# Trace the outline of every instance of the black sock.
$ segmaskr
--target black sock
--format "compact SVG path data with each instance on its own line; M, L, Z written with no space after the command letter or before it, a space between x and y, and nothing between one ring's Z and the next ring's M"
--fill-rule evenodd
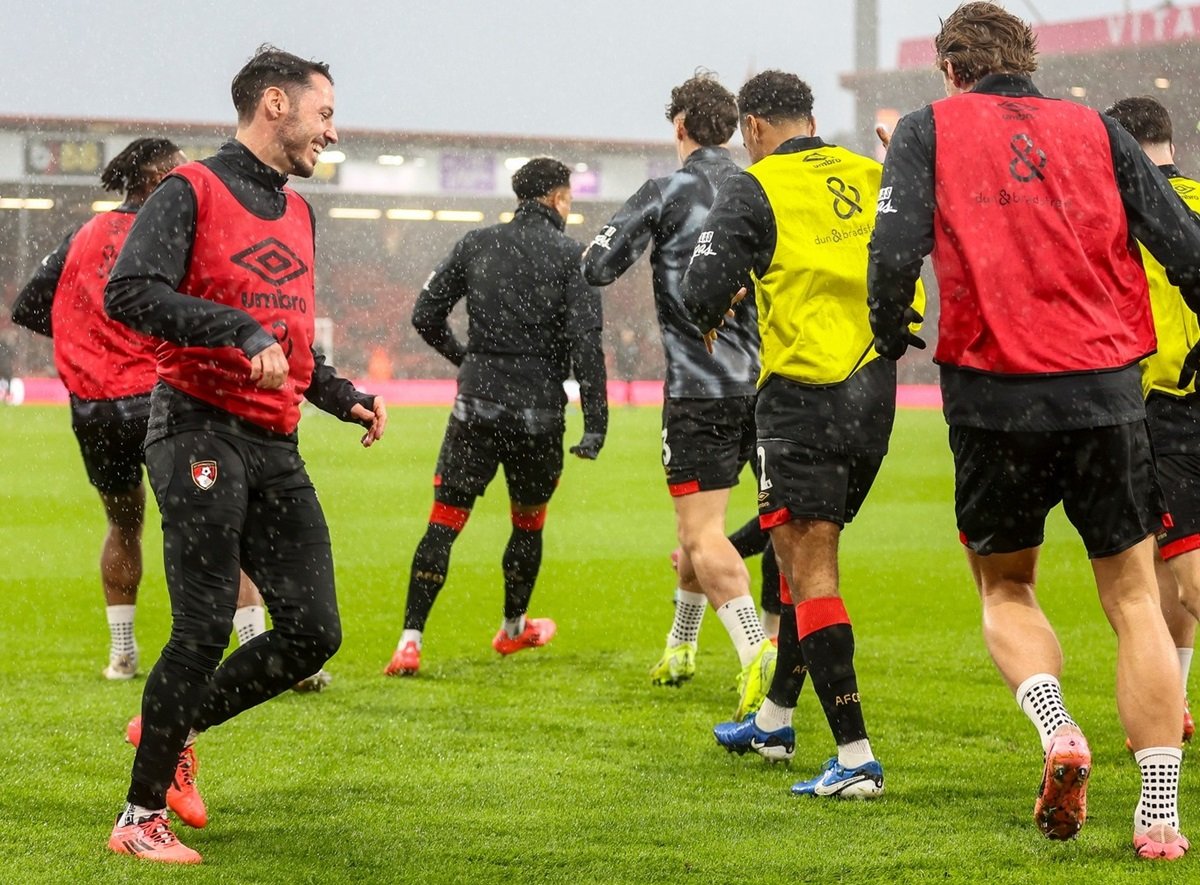
M778 653L775 673L767 697L778 706L786 708L795 708L805 679L806 670L802 651L798 637L794 610L794 606L784 606L781 611L778 641Z
M505 619L515 619L526 613L540 567L542 552L542 529L529 531L514 526L502 560L505 584Z
M769 541L762 555L761 571L762 581L760 598L763 611L773 614L780 615L784 612L780 597L780 573L777 560L772 546ZM793 611L790 606L787 611Z
M423 631L429 614L444 583L448 572L451 548L459 533L456 529L440 523L430 523L415 552L412 563L405 612L404 629Z
M770 535L760 527L757 515L727 537L742 559L762 553Z
M854 642L852 627L847 623L837 623L817 630L799 639L801 651L815 690L821 702L836 743L840 745L867 738L855 671L853 664Z

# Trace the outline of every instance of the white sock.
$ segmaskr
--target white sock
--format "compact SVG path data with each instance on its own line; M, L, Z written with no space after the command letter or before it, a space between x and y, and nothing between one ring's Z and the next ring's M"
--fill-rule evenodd
M502 624L502 628L509 639L514 639L521 635L525 628L526 620L526 616L523 614L515 618L505 618Z
M667 638L667 648L673 648L686 643L696 644L707 602L703 593L695 593L676 588L674 596L674 604L675 608L673 624Z
M1181 673L1181 678L1185 696L1186 696L1190 667L1192 662L1194 649L1190 647L1178 647L1177 650Z
M738 654L742 668L751 663L766 637L758 618L756 606L748 594L736 598L722 605L716 613L728 632Z
M192 746L198 738L201 733L194 729L190 729L184 745L185 749Z
M845 768L856 768L875 759L867 739L863 739L838 746L838 762Z
M245 644L260 634L266 632L265 611L262 606L252 605L241 607L236 609L233 620L234 627L239 646Z
M144 807L126 803L118 822L118 826L126 826L140 822L149 818L166 814L166 808L158 809L149 809Z
M1134 814L1134 835L1143 835L1156 824L1165 825L1178 832L1179 822L1177 802L1178 786L1182 756L1182 750L1175 747L1151 747L1139 751L1134 754L1142 773L1141 797Z
M1072 725L1076 724L1065 709L1058 680L1055 676L1040 672L1028 678L1018 686L1015 695L1018 704L1038 729L1044 751L1048 750L1054 732L1063 725Z
M137 649L134 633L134 627L135 605L106 605L106 615L110 633L110 656L127 655L136 657Z
M422 631L410 629L403 629L397 648L401 649L410 642L415 643L418 650L422 649Z
M767 638L774 638L778 636L779 631L780 617L780 613L774 613L763 610L760 614L760 623Z
M794 708L787 708L776 704L767 697L755 716L755 724L761 729L768 732L791 726L793 717Z

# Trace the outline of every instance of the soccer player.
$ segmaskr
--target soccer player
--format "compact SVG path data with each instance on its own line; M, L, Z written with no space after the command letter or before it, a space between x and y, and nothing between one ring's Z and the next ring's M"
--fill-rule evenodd
M433 510L412 562L402 633L385 675L414 675L419 669L425 623L448 573L451 548L470 516L472 506L503 465L510 503L512 531L502 559L505 592L503 621L491 645L502 656L547 644L557 632L553 619L526 617L541 562L547 507L562 472L566 396L563 385L572 371L579 384L585 429L581 441L569 450L579 458L594 460L602 448L607 428L606 376L601 341L602 318L599 294L585 283L579 268L580 246L563 232L571 204L570 170L558 160L543 157L530 160L513 174L512 186L519 203L511 221L467 233L431 275L414 305L413 324L426 342L459 368L457 393L435 469ZM468 321L467 342L457 340L447 322L452 309L465 297Z
M364 447L382 438L387 416L382 399L358 392L313 351L315 218L308 204L285 184L289 175L309 177L323 148L336 142L333 86L328 66L263 45L235 77L231 93L238 116L237 134L209 159L180 166L168 176L142 208L111 273L104 300L108 315L164 342L158 348L158 382L152 393L146 456L148 474L162 515L165 566L174 619L171 636L146 683L131 786L108 843L112 851L155 861L198 864L201 855L181 843L167 824L167 805L186 823L202 827L208 816L191 778L195 765L193 742L198 734L282 692L318 670L342 641L328 526L298 450L295 433L303 397L334 416L365 425ZM239 585L239 563L265 596L274 626L220 661L230 634Z
M709 74L699 74L674 89L665 113L672 126L681 168L670 175L645 182L601 230L584 255L584 274L593 285L610 285L652 244L653 289L666 362L666 375L662 421L662 459L676 512L678 538L682 549L674 619L662 657L649 672L654 685L677 685L694 676L698 632L707 600L728 632L740 659L738 718L759 705L774 666L775 651L763 632L750 591L749 572L724 532L727 504L741 468L750 457L753 440L754 383L758 370L758 339L752 308L727 323L728 346L711 356L682 303L680 286L704 219L722 183L740 171L725 146L738 124L735 97Z
M948 97L902 118L891 137L870 257L870 307L877 351L897 360L916 340L909 328L911 301L923 256L931 252L942 298L936 358L954 462L957 525L982 602L984 638L999 672L1040 735L1045 760L1033 816L1047 838L1071 839L1084 824L1091 757L1086 739L1064 704L1059 681L1063 651L1035 596L1037 566L1046 513L1060 501L1087 548L1103 609L1117 635L1117 707L1142 771L1142 792L1134 816L1133 844L1139 856L1177 858L1188 849L1178 821L1179 715L1183 702L1178 662L1158 605L1154 574L1154 539L1165 510L1147 434L1139 362L1156 348L1146 278L1129 236L1147 246L1191 308L1200 307L1200 230L1167 181L1119 124L1082 105L1042 97L1029 76L1037 67L1035 35L1027 24L991 2L960 5L944 22L934 44Z
M746 81L737 97L740 130L753 164L723 185L706 221L684 282L684 300L710 347L732 304L736 315L747 279L753 279L758 311L762 363L756 406L760 525L768 530L794 605L795 634L781 627L775 683L806 666L838 747L820 774L791 787L796 795L872 797L883 791L883 771L868 740L853 661L854 634L839 588L837 551L841 530L858 513L886 454L895 411L896 366L874 351L866 307L866 258L881 170L879 163L817 138L811 88L796 75L771 69ZM750 741L791 729L792 707L770 692L761 709L744 723Z
M145 502L142 449L150 408L150 392L156 382L155 341L107 317L103 309L104 284L138 211L164 176L187 158L171 140L156 137L135 139L107 164L99 179L105 190L123 193L124 199L115 210L97 215L66 237L40 264L13 304L12 321L52 340L56 369L70 396L71 421L90 484L98 491L108 525L101 552L100 569L110 636L109 661L102 674L109 680L131 680L138 672L138 650L134 630L135 605L143 570L141 545Z
M1184 361L1193 343L1200 340L1200 324L1178 289L1169 282L1165 268L1142 246L1142 261L1147 274L1158 351L1142 363L1142 391L1146 399L1147 423L1156 464L1172 523L1157 538L1160 556L1156 564L1161 609L1177 650L1185 699L1182 739L1188 742L1196 729L1186 702L1187 682L1194 649L1197 620L1200 615L1200 439L1200 405L1193 376L1184 384ZM1104 112L1122 125L1134 138L1193 212L1200 211L1200 182L1184 177L1175 165L1171 118L1165 107L1152 97L1131 97L1118 101ZM1195 368L1189 365L1188 375L1194 376Z

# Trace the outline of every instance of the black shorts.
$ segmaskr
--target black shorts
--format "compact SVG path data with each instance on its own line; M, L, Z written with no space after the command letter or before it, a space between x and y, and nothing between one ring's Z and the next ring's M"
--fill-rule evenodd
M563 463L563 431L531 433L521 427L507 426L502 422L463 421L451 415L438 457L435 479L435 500L451 506L468 510L493 479L502 464L510 499L517 504L531 506L549 501L562 473Z
M860 509L878 473L886 450L895 411L895 368L892 362L878 359L841 384L815 388L773 376L759 391L756 418L759 430L757 444L759 523L767 529L795 519L817 519L843 526L851 522Z
M77 439L89 481L102 494L120 494L132 491L142 483L143 447L146 436L150 405L149 394L110 400L83 400L71 396L71 411L72 427Z
M670 492L674 497L697 492L731 488L737 484L739 472L752 456L755 437L754 418L755 396L716 398L665 398L662 414L662 459Z
M1067 517L1080 535L1090 558L1102 558L1120 553L1162 529L1165 507L1145 421L1082 430L1007 432L951 425L948 436L955 463L955 510L962 542L978 554L1009 553L1039 546L1044 540L1044 522L1050 510L1061 501Z
M1194 395L1179 398L1153 393L1146 402L1148 425L1160 481L1171 520L1157 538L1164 559L1200 548L1200 397Z

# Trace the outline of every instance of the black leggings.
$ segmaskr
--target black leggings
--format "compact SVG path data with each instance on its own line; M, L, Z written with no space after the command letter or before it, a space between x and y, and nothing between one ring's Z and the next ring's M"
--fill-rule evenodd
M143 733L134 762L128 801L149 808L163 808L178 756L191 728L201 731L273 697L320 668L339 648L341 636L329 535L324 516L296 446L281 442L261 443L218 431L182 432L150 444L146 449L147 471L162 514L165 568L173 621L171 635L146 683L142 701ZM272 618L273 629L237 649L222 664L221 657L229 641L238 593L240 567L259 587Z

